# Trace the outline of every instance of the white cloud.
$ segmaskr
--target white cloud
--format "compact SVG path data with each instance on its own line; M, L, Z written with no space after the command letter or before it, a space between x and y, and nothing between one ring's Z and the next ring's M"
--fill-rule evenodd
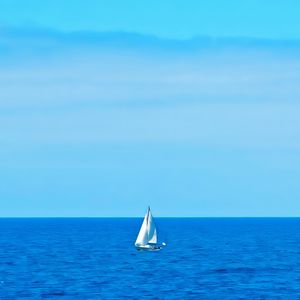
M42 142L114 142L118 141L145 142L186 142L228 147L273 147L298 148L297 132L300 125L297 117L300 112L300 58L292 51L298 44L289 45L254 41L246 45L242 42L226 40L214 41L212 47L210 40L191 41L179 42L158 40L140 36L110 35L108 41L101 36L73 36L65 41L66 35L54 34L28 36L22 40L19 36L10 38L10 47L23 45L28 50L24 55L17 48L0 69L0 133L3 141Z

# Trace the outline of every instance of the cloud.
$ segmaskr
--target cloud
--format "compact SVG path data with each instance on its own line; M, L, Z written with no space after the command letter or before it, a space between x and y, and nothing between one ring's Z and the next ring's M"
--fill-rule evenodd
M186 102L217 98L238 97L251 98L290 98L292 94L299 93L299 73L300 59L297 55L299 47L299 41L290 42L247 39L222 39L198 38L182 41L164 40L153 37L126 33L108 33L84 32L66 33L54 31L37 30L25 31L3 29L1 37L2 65L0 71L1 101L0 105L14 105L17 101L21 107L33 103L38 106L80 101L95 101L99 104L130 103L138 104L174 103L182 99ZM19 100L21 94L27 99Z
M250 39L210 38L197 38L189 40L164 40L153 37L127 33L110 33L82 32L66 33L47 30L2 30L1 41L3 65L0 69L0 117L2 139L12 142L16 140L52 142L135 142L184 142L229 147L274 147L299 148L294 136L300 124L297 120L300 92L300 58L298 54L299 41L277 41Z

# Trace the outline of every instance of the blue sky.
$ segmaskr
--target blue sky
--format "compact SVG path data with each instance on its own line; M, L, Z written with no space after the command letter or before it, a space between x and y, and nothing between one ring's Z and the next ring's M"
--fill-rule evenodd
M225 1L177 1L25 1L0 1L0 172L1 216L141 216L150 203L156 216L298 216L300 211L299 197L300 163L300 102L300 22L296 13L300 7L297 1Z
M39 26L67 31L85 30L106 31L128 31L154 35L166 38L189 38L196 35L221 36L241 36L267 38L292 39L300 37L300 28L299 15L300 3L296 0L263 0L232 0L226 1L216 0L206 1L190 0L186 1L180 0L155 0L151 1L141 0L129 0L125 1L119 0L62 0L29 0L25 1L17 0L1 0L0 21L3 25L16 26Z

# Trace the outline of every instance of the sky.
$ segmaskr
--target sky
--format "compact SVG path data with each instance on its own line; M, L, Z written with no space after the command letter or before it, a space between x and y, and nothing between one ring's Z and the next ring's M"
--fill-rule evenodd
M42 1L38 0L1 0L0 21L4 26L39 26L66 31L88 30L97 31L126 31L153 35L165 38L191 38L198 35L205 35L217 37L224 36L241 36L267 38L292 39L300 37L300 28L299 15L300 3L296 0L242 0L230 0L226 1L218 0L205 1L191 0L186 1L182 0L129 0L125 1L121 0L46 0Z
M297 1L166 1L112 1L2 0L0 7L0 217L123 217L142 216L149 204L155 216L208 217L299 216L300 146L300 20L297 15L300 5Z

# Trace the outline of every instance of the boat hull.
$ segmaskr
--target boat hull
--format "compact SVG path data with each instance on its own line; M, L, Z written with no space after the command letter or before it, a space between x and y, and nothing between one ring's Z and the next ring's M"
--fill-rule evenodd
M135 245L136 249L139 251L159 251L165 246L163 245L151 244L148 244L144 245Z

